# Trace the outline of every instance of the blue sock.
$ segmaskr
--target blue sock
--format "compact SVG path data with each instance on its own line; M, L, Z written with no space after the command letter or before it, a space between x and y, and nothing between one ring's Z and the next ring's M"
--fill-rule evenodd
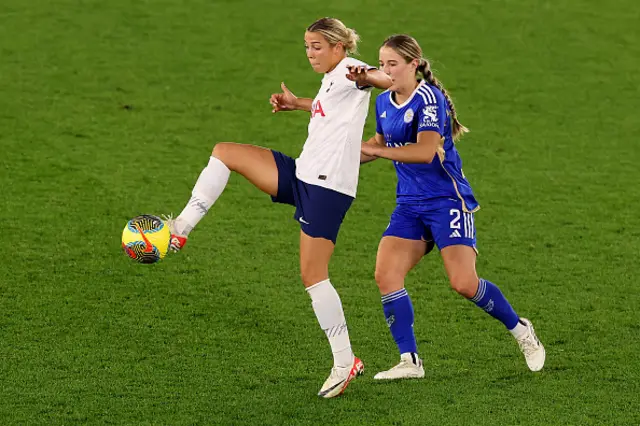
M519 317L515 312L498 287L489 281L480 278L478 289L475 296L470 300L490 315L503 323L509 331L515 328L519 321Z
M401 354L406 353L417 353L417 345L413 329L414 317L412 302L405 288L382 296L383 309L388 326Z

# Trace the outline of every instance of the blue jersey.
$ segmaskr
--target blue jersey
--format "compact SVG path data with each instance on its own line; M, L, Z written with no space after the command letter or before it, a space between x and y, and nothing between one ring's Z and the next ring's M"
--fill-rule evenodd
M377 133L383 135L388 147L400 147L417 142L417 133L424 131L435 131L443 137L443 145L431 163L406 163L394 162L398 178L397 191L397 204L419 204L424 206L438 208L445 200L461 201L464 212L474 212L480 208L473 194L472 188L462 172L462 162L453 140L449 105L441 91L422 80L411 96L399 106L394 100L391 91L382 92L376 100Z

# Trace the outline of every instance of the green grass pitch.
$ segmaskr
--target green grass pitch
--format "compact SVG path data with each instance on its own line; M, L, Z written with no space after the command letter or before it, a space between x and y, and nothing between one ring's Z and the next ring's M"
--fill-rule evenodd
M0 215L4 253L0 262L0 425L90 424L167 425L243 424L440 425L640 425L640 216L640 119L640 17L635 0L565 0L561 1L461 0L434 2L363 0L341 1L247 0L1 0L0 5ZM394 204L395 175L390 161L363 166L358 197L344 223L331 267L331 277L343 300L354 349L365 362L368 374L354 382L340 399L322 400L315 396L331 367L331 353L298 276L298 228L288 206L276 205L240 177L234 176L223 196L194 233L185 251L152 266L134 264L120 252L120 232L129 218L142 213L179 213L216 140L255 143L297 156L305 139L308 117L303 113L271 114L268 99L283 80L299 96L314 96L321 78L308 67L302 40L305 27L321 16L336 16L362 34L361 59L376 65L378 45L390 34L407 31L418 39L455 101L461 121L472 130L459 144L466 171L482 207L477 217L480 275L497 283L520 314L532 319L547 349L547 364L540 374L529 373L516 345L502 326L449 289L438 253L430 254L406 279L416 312L415 328L428 375L421 381L375 384L373 374L394 364L398 356L384 320L373 276L376 247ZM365 134L376 131L372 113Z

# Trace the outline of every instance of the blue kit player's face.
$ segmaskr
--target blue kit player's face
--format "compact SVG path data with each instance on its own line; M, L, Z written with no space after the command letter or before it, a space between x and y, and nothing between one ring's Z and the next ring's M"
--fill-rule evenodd
M408 62L393 49L383 45L379 52L379 61L382 71L391 77L392 81L392 85L389 90L397 92L413 91L416 85L416 69L418 65L418 60Z
M305 46L307 57L314 71L318 73L327 73L334 69L337 65L345 56L345 51L343 46L340 42L332 46L325 38L322 34L315 32L310 32L306 31L304 36Z

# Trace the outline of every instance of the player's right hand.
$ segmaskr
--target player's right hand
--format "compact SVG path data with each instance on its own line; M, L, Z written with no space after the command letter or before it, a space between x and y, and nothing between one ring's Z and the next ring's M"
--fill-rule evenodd
M270 103L272 106L272 113L276 113L282 111L291 111L297 109L297 98L286 86L283 81L281 84L282 93L272 94L270 98Z

